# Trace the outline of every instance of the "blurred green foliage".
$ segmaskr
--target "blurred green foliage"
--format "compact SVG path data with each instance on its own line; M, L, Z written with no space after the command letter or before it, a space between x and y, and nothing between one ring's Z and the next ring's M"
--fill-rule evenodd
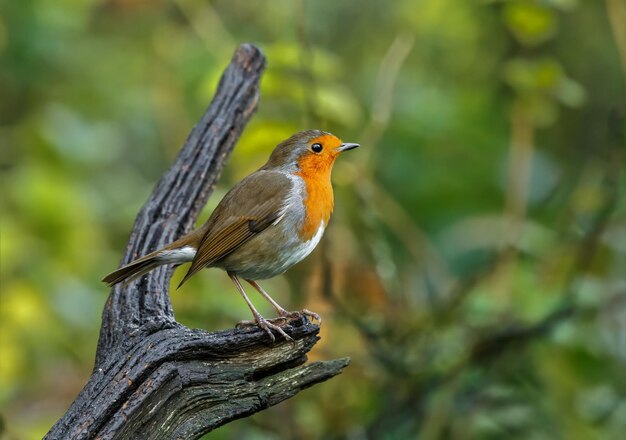
M626 430L626 221L624 125L626 46L616 25L626 13L624 1L546 0L251 1L238 0L4 0L0 17L0 135L2 176L0 340L0 428L8 438L40 438L63 413L89 377L95 351L101 311L108 292L98 280L117 265L135 214L210 100L221 73L238 44L247 40L261 46L268 59L259 111L245 131L201 220L232 184L262 164L275 144L299 129L322 128L364 146L335 164L336 213L320 249L288 274L265 283L279 302L294 309L305 306L324 315L322 338L312 358L353 357L352 365L340 376L263 413L224 426L207 437L216 439L333 438L365 439L508 438L618 439ZM215 331L249 317L246 306L222 272L206 271L171 296L179 322ZM255 299L262 312L271 316L270 307Z

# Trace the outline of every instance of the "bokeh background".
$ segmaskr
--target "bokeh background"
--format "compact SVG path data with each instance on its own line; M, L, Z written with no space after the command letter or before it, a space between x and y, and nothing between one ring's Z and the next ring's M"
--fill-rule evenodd
M134 216L210 101L220 75L240 42L254 42L268 57L259 110L246 129L200 221L204 220L227 189L266 160L275 143L304 128L323 128L363 147L341 157L335 168L336 212L320 248L286 275L264 283L280 302L293 309L305 306L323 315L322 338L310 358L352 357L352 363L343 374L269 410L225 426L206 436L213 439L437 439L441 438L618 439L626 432L626 256L625 137L626 1L516 0L503 1L433 0L306 1L270 0L3 0L0 19L0 163L2 171L0 345L0 438L21 439L41 438L66 409L90 375L107 288L98 280L118 265ZM224 273L213 269L193 278L181 291L171 291L177 319L188 326L217 331L249 317L249 311ZM273 312L258 296L253 298L265 315Z

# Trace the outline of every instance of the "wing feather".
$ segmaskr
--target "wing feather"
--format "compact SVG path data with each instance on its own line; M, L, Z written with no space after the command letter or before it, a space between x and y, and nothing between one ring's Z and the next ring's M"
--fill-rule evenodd
M229 192L220 203L207 222L207 231L200 241L195 257L187 273L179 285L179 287L191 276L203 268L235 251L238 247L276 223L279 219L286 199L292 184L290 180L282 174L272 173L263 171L252 174L242 181Z

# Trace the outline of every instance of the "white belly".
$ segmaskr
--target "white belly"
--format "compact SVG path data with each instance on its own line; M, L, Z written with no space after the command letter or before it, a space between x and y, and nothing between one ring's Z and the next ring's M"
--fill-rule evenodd
M309 255L321 240L326 226L322 220L315 235L309 241L301 242L298 236L291 231L284 231L287 233L269 234L261 234L239 248L236 252L220 261L215 265L238 275L245 279L259 280L271 278L283 273ZM276 225L280 228L283 225Z
M315 248L319 243L325 230L325 228L323 220L320 224L316 233L311 239L305 242L300 242L296 243L290 247L292 249L286 249L286 253L284 259L284 265L288 268L296 264L308 256Z

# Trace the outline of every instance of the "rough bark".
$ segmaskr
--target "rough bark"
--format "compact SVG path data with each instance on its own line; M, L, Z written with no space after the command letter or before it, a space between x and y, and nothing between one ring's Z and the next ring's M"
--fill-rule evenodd
M318 340L318 327L303 319L284 328L296 342L279 341L272 345L264 332L258 329L211 332L188 328L175 321L168 291L172 267L163 266L127 286L118 285L112 289L104 308L94 370L86 385L66 413L50 430L45 439L194 439L232 420L250 415L291 397L303 389L340 373L350 360L344 359L306 364L306 354ZM138 215L123 258L122 264L171 242L191 229L202 207L206 202L233 147L259 102L259 83L266 62L261 51L252 45L241 45L222 77L213 100L200 121L193 129L174 164L162 177Z

